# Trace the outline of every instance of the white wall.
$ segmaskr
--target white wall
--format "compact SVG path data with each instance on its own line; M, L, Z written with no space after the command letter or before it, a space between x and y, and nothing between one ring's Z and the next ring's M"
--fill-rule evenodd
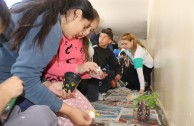
M126 32L130 32L137 36L137 37L141 39L145 39L147 36L147 20L148 0L90 0L90 1L94 7L98 12L101 18L101 21L99 29L100 31L102 28L106 28L108 27L112 28L114 34L119 36Z
M194 73L194 29L194 0L149 0L152 2L153 8L149 8L152 10L150 16L149 32L148 36L147 45L149 49L154 57L154 62L155 66L154 73L154 90L160 94L160 100L161 102L169 122L171 126L194 126Z

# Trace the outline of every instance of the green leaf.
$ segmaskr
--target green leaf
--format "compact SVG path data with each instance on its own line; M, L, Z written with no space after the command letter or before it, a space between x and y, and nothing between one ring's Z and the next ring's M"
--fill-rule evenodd
M143 103L144 101L146 105L147 104L149 108L154 108L155 106L159 106L159 103L157 99L158 99L159 95L158 93L150 93L152 94L142 95L138 97L139 98L134 99L133 104L133 109L137 108L138 103L143 101Z

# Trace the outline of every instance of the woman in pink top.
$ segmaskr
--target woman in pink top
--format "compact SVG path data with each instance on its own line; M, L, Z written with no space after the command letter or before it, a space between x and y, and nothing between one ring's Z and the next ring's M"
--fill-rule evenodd
M62 81L63 79L64 73L69 72L79 73L81 75L82 79L87 79L86 73L88 73L90 68L91 67L95 67L95 65L98 66L92 62L85 62L85 61L84 43L82 39L78 39L72 38L74 39L69 40L63 36L62 40L61 41L58 53L52 60L47 68L47 70L45 76L46 80L53 81Z
M92 22L90 27L86 29L84 33L82 33L74 38L70 40L68 40L64 35L62 38L58 52L56 56L55 56L47 67L44 73L44 78L48 81L52 82L61 81L63 80L64 73L71 71L72 72L80 74L81 78L83 79L87 79L91 78L90 74L96 73L98 66L95 62L90 62L91 53L89 53L89 49L91 49L89 43L88 37L84 37L87 35L98 26L100 19L98 13L94 10L95 14L96 12L96 17ZM93 107L87 99L76 89L76 91L75 89L71 95L72 96L74 96L68 99L64 99L63 102L77 108L81 109L82 111L89 112L89 110L91 110L95 111ZM59 116L58 119L58 123L60 126L64 125L73 126L72 122L70 120L63 116ZM102 71L100 71L100 75L102 75Z

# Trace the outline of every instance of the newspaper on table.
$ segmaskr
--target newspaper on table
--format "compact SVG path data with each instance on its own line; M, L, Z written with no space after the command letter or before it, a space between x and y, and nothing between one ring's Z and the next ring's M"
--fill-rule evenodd
M150 119L146 122L139 122L137 119L137 115L136 111L138 110L134 110L131 108L114 107L110 106L94 106L96 110L96 114L98 114L98 116L96 116L95 120L101 122L105 121L106 123L104 124L109 124L109 126L111 125L116 126L116 124L122 126L127 125L134 126L132 125L140 126L138 125L145 126L160 126L161 124L160 119L159 121L158 115L156 111L156 110L151 109L150 112ZM108 120L109 122L109 123L107 122Z
M128 124L116 121L113 121L110 120L106 121L93 121L91 125L89 126L130 126Z
M96 113L96 118L94 119L99 120L113 120L118 121L121 113L121 109L122 109L121 107L107 106L102 106L94 105L94 106Z
M125 87L123 87L119 88L111 89L107 92L114 93L130 93L131 91L131 90Z
M116 102L120 101L125 102L132 101L136 98L140 96L139 91L132 91L125 87L120 87L122 88L113 89L108 92L110 93L107 97L103 98L107 101L116 101L114 102L118 101Z
M98 121L94 120L90 126L110 126L110 122L108 121Z
M133 104L133 102L131 101L98 101L94 103L92 103L94 107L94 105L108 106L114 106L128 108L132 108Z
M132 91L124 87L120 87L122 88L113 89L108 91L107 95L105 96L104 101L100 101L94 102L92 104L94 107L96 111L96 118L94 119L98 124L91 126L159 126L162 124L161 123L158 117L156 110L150 110L150 117L149 121L145 122L139 122L137 119L137 110L133 110L132 106L133 102L133 99L137 96L138 98L139 92L137 91Z
M119 121L125 123L130 124L130 126L140 126L138 125L145 126L160 126L161 124L160 119L159 121L158 115L156 111L157 110L151 109L150 112L150 119L146 122L141 122L137 120L137 109L135 110L131 109L133 108L129 108L127 109L123 109L123 110L120 116Z

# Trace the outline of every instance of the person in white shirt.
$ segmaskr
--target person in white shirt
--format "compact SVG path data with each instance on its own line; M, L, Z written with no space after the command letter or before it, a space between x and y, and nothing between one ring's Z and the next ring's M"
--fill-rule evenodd
M146 49L145 48L145 47L135 36L130 33L126 33L122 35L121 40L121 44L122 48L121 52L125 51L124 52L126 53L127 57L130 61L130 63L129 67L125 68L122 78L123 81L128 83L127 88L134 90L140 90L140 93L143 94L144 92L144 90L146 90L149 88L150 84L150 75L152 71L153 67L153 59Z

